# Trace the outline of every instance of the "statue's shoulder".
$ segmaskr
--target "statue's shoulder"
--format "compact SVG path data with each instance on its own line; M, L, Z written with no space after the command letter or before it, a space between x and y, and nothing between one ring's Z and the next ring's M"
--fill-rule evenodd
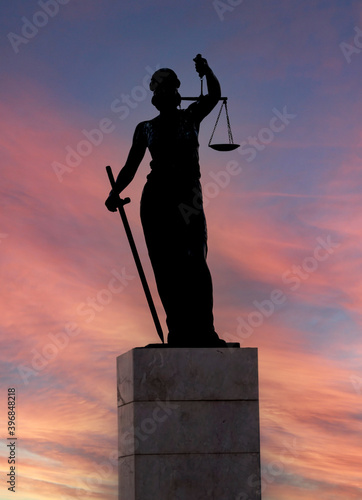
M159 116L157 116L153 118L148 120L143 121L138 124L138 127L141 129L148 129L152 128L157 125L157 124L159 120Z
M157 132L159 117L156 117L149 120L146 120L139 123L136 128L136 132L135 134L136 136L141 137L145 140L147 144L151 144L152 140Z

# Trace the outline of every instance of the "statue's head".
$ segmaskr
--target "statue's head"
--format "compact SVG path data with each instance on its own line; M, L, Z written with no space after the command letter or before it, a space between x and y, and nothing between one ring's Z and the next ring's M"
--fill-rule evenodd
M175 72L168 68L161 68L152 75L150 83L150 90L153 91L152 103L159 111L172 109L178 106L181 101L181 97L177 89L180 87L180 82Z
M151 91L154 92L158 89L165 88L169 88L178 89L180 86L180 82L176 74L172 69L166 68L161 68L154 73L151 78L150 84L149 86Z

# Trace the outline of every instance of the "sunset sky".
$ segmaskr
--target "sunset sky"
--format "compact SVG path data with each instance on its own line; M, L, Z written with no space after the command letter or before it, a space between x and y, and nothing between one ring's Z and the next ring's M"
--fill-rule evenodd
M108 212L103 204L110 188L104 166L111 165L116 175L125 162L136 124L157 115L148 86L150 76L158 67L173 67L180 79L182 96L200 95L200 82L192 61L198 52L205 56L221 83L223 95L227 96L233 137L241 148L224 154L206 147L219 109L204 119L200 135L200 158L209 240L208 262L213 277L216 331L225 339L258 349L263 500L356 500L362 498L361 454L362 396L362 90L362 9L360 0L215 0L173 2L169 0L11 0L0 4L1 45L1 210L0 215L1 299L0 400L1 471L0 498L28 500L117 499L116 356L158 340L119 216ZM126 194L132 201L126 209L165 333L165 319L155 287L139 220L139 201L151 160L148 152ZM7 491L7 390L14 387L17 395L17 495ZM214 136L219 143L228 139L222 121Z

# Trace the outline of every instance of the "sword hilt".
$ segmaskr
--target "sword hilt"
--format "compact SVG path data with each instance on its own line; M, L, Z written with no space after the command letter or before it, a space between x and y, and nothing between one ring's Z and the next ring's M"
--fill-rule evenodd
M127 197L123 199L121 198L119 198L121 205L123 206L131 202L131 199L128 197Z
M113 190L115 189L116 185L116 184L111 167L107 165L106 169L108 176L112 189ZM119 197L119 201L121 206L123 206L131 202L131 198L127 197L123 199Z

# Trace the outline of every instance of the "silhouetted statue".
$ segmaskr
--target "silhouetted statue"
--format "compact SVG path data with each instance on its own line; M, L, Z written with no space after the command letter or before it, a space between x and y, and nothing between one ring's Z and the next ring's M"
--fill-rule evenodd
M202 347L225 346L225 342L219 338L214 329L212 279L206 262L207 246L206 222L202 202L198 148L198 137L200 122L208 115L218 102L221 96L220 84L204 58L198 56L195 60L195 67L201 78L205 75L209 94L201 97L185 109L179 109L181 97L178 91L180 83L175 72L167 68L156 71L151 78L150 88L153 92L152 103L159 111L159 115L153 119L139 123L136 127L131 148L126 162L116 180L116 193L111 192L106 202L107 208L111 211L117 210L117 195L125 189L134 177L148 146L152 159L150 165L151 169L144 187L141 200L141 219L146 242L160 297L165 310L168 329L168 342L170 346L187 347L198 346ZM185 212L184 207L192 207L191 213Z

